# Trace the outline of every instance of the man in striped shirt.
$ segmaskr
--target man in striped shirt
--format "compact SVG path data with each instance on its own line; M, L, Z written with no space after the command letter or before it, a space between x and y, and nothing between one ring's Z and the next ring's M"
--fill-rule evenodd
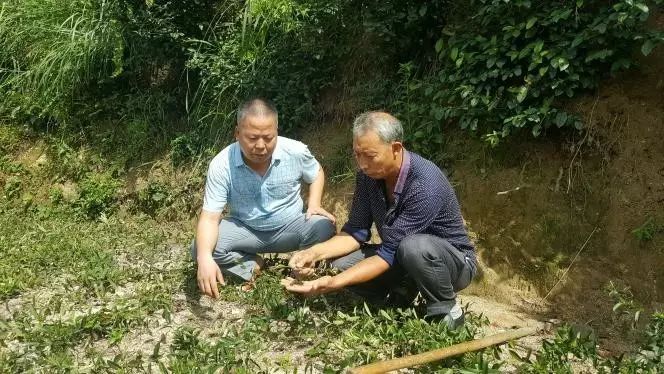
M403 127L395 117L383 112L369 112L361 115L353 122L353 146L355 158L359 167L350 215L340 234L326 241L294 255L289 263L296 277L309 275L318 260L330 260L333 267L343 270L337 275L324 277L311 281L300 282L287 278L281 282L290 291L307 295L315 295L334 291L346 287L365 295L390 296L405 278L413 281L426 301L427 318L442 320L454 329L464 322L463 313L456 299L456 292L468 286L476 272L476 260L473 246L467 236L458 202L452 187L442 171L432 162L406 150L402 145ZM375 224L381 240L381 244L369 244L371 224Z
M272 252L284 252L305 248L328 239L336 232L333 216L320 206L325 179L322 168L302 142L278 136L278 115L274 105L263 99L252 99L242 104L237 112L236 142L223 149L210 163L207 176L203 208L198 221L196 237L191 249L192 257L197 263L197 279L199 288L204 294L214 297L218 296L217 283L225 284L224 274L249 282L244 286L249 286L263 263L259 253ZM300 193L302 182L310 185L306 213ZM228 205L228 215L221 214Z

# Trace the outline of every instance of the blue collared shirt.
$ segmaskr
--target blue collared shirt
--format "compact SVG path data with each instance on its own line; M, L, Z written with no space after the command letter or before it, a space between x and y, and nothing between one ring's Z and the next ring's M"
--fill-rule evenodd
M316 179L320 166L304 143L284 137L278 137L268 170L262 177L244 163L239 144L236 142L223 149L210 163L207 176L203 209L210 212L222 212L227 203L229 208L228 216L237 219L253 229L263 231L276 230L302 214L304 205L300 194L302 181L309 184Z
M382 242L376 254L392 266L396 263L395 255L400 243L405 237L419 233L435 235L445 239L456 248L462 251L474 261L474 248L469 239L465 229L458 201L451 185L441 170L432 162L412 152L405 151L398 179L394 191L394 203L390 206L386 194L385 180L375 180L358 170L356 178L356 186L349 218L342 230L352 236L361 244L369 241L371 234L370 227L375 223Z

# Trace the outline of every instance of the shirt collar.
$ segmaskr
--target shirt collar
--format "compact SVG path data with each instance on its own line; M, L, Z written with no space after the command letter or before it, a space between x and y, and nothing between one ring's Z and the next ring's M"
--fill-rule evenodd
M277 163L284 158L285 152L282 147L280 139L278 136L277 143L274 150L271 158L270 165ZM234 166L239 167L246 165L242 156L241 146L240 148L239 142L236 142L233 150Z
M394 193L397 194L401 194L404 188L405 183L410 167L410 155L408 151L404 149L402 162L397 182L395 186Z
M236 167L240 167L244 165L245 165L242 155L241 148L238 141L237 143L236 141L233 151L234 166Z

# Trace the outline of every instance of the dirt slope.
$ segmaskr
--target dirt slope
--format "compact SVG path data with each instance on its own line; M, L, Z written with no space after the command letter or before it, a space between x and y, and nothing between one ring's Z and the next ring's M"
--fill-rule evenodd
M483 273L464 294L507 306L493 318L511 322L519 312L539 322L553 318L591 326L610 350L617 352L629 349L629 344L618 344L624 322L611 311L615 301L606 289L611 280L618 287L629 287L634 299L648 312L664 308L664 230L655 233L651 241L640 241L633 232L649 220L664 226L664 74L664 48L659 47L648 58L641 58L639 69L606 80L597 91L567 104L568 109L583 117L587 125L585 133L550 133L543 139L521 138L492 150L455 129L445 129L448 139L446 168L457 191L465 217L483 263ZM339 182L333 187L327 203L339 217L345 217L352 193L352 163L344 162L343 157L351 158L349 124L329 123L314 133L304 134L305 140ZM664 18L661 14L655 17L655 26L664 24Z

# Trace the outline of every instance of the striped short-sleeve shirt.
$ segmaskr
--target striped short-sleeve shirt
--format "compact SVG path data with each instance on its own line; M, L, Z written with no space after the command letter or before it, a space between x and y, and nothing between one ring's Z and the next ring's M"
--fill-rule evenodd
M279 136L266 175L261 176L247 166L244 162L239 144L235 142L224 149L210 161L206 182L203 209L210 212L220 212L228 205L228 216L237 219L253 229L263 231L275 230L290 222L303 213L303 202L300 194L302 182L311 183L317 178L320 165L302 142Z

